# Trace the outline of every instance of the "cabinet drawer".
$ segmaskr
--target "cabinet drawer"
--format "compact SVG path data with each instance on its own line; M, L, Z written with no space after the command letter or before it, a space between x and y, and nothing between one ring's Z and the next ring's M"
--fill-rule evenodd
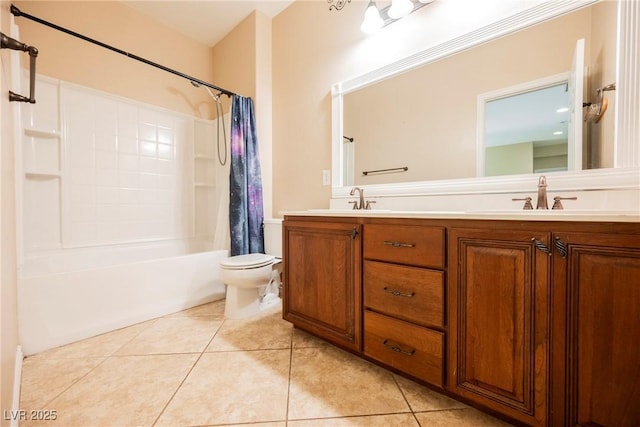
M403 264L439 268L444 268L444 228L440 227L417 226L411 225L399 225L365 224L364 229L364 258L373 259Z
M398 370L442 388L443 382L444 333L417 326L413 324L368 311L365 311L364 320L365 335L364 340L364 353L368 356Z
M396 317L427 326L444 327L444 273L440 271L414 267L403 266L373 261L364 261L364 301L365 307Z

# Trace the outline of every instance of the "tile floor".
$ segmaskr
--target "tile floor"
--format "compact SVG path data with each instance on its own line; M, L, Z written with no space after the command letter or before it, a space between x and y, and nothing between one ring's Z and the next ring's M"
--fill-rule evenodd
M218 301L152 320L28 357L23 364L21 410L55 410L57 420L21 422L20 426L116 426L224 426L229 425L275 427L373 426L507 426L500 421L341 350L297 329L282 319L280 309L273 309L256 318L245 320L223 319L224 301Z

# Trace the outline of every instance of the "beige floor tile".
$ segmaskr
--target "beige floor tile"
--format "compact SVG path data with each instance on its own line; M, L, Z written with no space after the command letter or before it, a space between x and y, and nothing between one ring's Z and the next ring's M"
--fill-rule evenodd
M155 420L188 373L199 355L187 354L167 355L111 357L104 362L50 403L48 409L57 410L57 420L25 424L30 427L34 425L73 427L77 426L88 427L115 426L119 427L134 426L151 426Z
M209 316L195 316L193 317L168 317L157 319L153 325L142 332L119 350L116 354L121 355L154 354L189 353L199 353L203 351L221 326L222 321Z
M73 343L42 352L31 357L48 359L55 358L74 358L97 357L106 357L113 354L140 333L155 323L156 319L137 324Z
M319 347L321 346L332 345L325 341L300 329L294 328L293 331L293 337L292 344L293 348Z
M212 316L216 318L216 320L224 320L224 310L225 300L219 300L209 303L203 304L181 311L165 316L168 317L189 317L208 316Z
M227 319L209 345L206 352L238 350L279 349L290 348L291 344L292 324L282 319L280 310L274 312L272 311L263 315L246 319Z
M23 362L20 393L21 409L36 410L45 409L48 403L106 359L104 358L92 358L62 359L26 358Z
M412 410L416 412L452 409L457 409L468 408L468 406L408 379L396 375L395 377Z
M288 421L288 427L420 427L412 413L405 414L397 414L370 416L350 417L306 420Z
M286 416L288 380L290 361L290 350L259 350L255 351L204 353L159 420L156 426L178 426L203 425L284 421Z
M506 427L511 425L472 408L466 409L459 409L442 411L426 412L420 412L415 414L419 422L422 426L437 427Z
M235 424L231 424L215 425L215 427L286 427L287 424L285 420L280 422L267 422L261 423Z
M292 360L289 406L289 419L303 419L337 417L356 415L386 414L400 412L408 412L409 408L391 373L348 353L331 346L327 347L292 349Z

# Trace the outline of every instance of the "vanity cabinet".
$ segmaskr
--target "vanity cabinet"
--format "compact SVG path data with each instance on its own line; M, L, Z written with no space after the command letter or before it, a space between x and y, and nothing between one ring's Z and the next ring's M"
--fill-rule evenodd
M284 220L283 227L283 273L284 279L283 294L283 317L297 326L342 347L355 351L361 351L361 224L348 219L331 221L295 220Z
M368 217L293 217L284 220L284 318L302 328L375 362L420 381L448 395L522 425L558 427L574 426L640 427L640 231L640 223L498 220L452 218L426 219Z
M445 303L444 299L445 235L444 228L405 224L365 224L363 242L364 352L366 356L440 388L444 386Z
M560 232L554 235L554 242L557 246L553 258L552 350L551 426L599 426L636 427L640 425L640 236L608 233L582 233Z
M548 338L549 314L550 233L542 230L504 230L488 227L484 229L462 229L452 228L449 232L449 251L450 261L448 294L449 342L448 389L456 394L528 425L545 426L547 408Z

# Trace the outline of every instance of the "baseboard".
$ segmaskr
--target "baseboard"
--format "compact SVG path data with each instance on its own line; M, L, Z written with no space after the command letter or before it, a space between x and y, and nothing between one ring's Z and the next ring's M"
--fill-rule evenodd
M18 345L16 351L15 365L14 372L13 394L12 407L12 413L17 414L20 408L20 403L21 381L22 367L24 356L21 345ZM19 421L17 417L12 417L10 427L18 427Z

